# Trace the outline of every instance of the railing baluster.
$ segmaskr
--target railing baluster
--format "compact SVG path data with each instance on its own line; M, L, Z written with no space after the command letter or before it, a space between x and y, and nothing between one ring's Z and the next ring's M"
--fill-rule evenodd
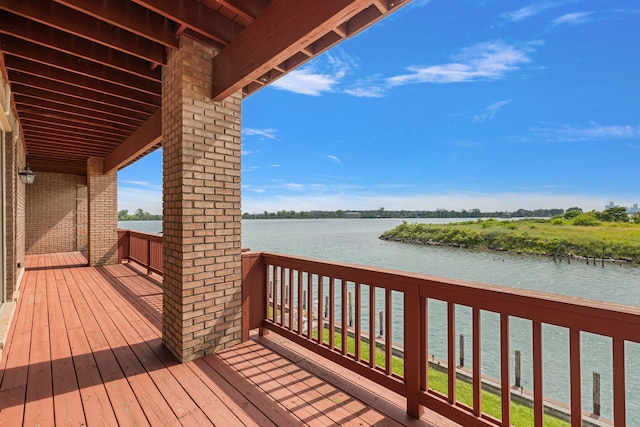
M361 284L357 281L355 284L355 342L355 361L361 361Z
M324 276L318 275L317 313L317 336L318 334L317 340L320 345L322 345L324 341L324 335L323 337L324 327L324 319L323 300Z
M510 407L511 400L510 379L510 355L509 340L510 336L509 329L509 316L505 313L500 313L500 330L501 372L501 390L502 412L502 426L511 426Z
M544 418L543 383L542 342L542 324L538 321L533 321L532 325L533 337L533 377L534 407L534 427L543 427Z
M329 347L334 350L335 347L335 312L335 278L331 276L329 283Z
M392 315L392 293L390 289L386 289L385 296L385 336L384 334L385 341L385 373L389 376L392 372L393 365L392 352L392 321L391 323Z
M571 424L575 426L581 425L582 421L581 383L581 379L580 340L580 330L571 327L570 332L570 380L571 410Z
M372 369L376 364L375 358L376 352L376 345L375 322L375 288L373 285L369 285L369 365Z
M482 405L481 398L482 382L481 359L481 324L480 309L476 307L472 307L472 346L473 368L473 414L480 417Z
M278 288L277 290L279 271L280 267L274 265L272 273L271 289L272 295L272 319L273 323L277 323L277 306L278 296L277 298Z
M307 304L307 337L310 341L312 339L313 319L313 307L312 303L313 297L313 275L310 271L307 274L307 299L308 297Z
M280 284L279 288L280 294L280 324L284 327L286 327L285 320L285 308L286 298L285 287L286 267L280 267Z
M614 412L614 426L619 427L626 426L626 418L625 373L625 344L624 340L617 338L613 338L613 390Z
M420 389L426 391L428 388L428 366L429 368L428 355L428 302L427 298L419 297L419 328L420 362L421 369L419 374L420 376ZM405 329L408 327L405 324Z
M447 302L447 323L448 367L448 400L450 404L454 404L456 400L456 372L455 349L455 304L451 302Z
M298 269L297 274L297 318L298 326L297 330L298 334L302 335L303 331L303 307L304 301L303 284L302 286L304 272Z
M291 267L289 270L289 283L288 287L289 293L288 298L288 302L287 306L289 311L289 329L292 330L294 329L294 309L293 311L294 303L294 297L293 299L294 293L294 271Z
M151 267L151 241L149 238L147 241L146 239L147 257L147 273L149 276L152 272Z
M341 280L341 294L342 296L341 301L342 307L341 305L342 327L342 354L345 355L347 354L347 293L347 283L345 280Z

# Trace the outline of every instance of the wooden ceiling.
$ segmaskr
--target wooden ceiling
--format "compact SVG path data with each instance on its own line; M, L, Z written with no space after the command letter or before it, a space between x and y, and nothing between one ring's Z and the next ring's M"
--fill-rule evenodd
M111 170L120 168L161 145L160 135L161 75L169 49L177 49L179 36L189 36L221 50L214 60L214 99L219 100L240 89L247 96L387 15L408 1L406 0L74 0L0 0L0 67L5 79L10 83L13 96L12 104L21 124L21 132L27 151L27 161L35 172L86 174L86 160L90 155L110 159Z

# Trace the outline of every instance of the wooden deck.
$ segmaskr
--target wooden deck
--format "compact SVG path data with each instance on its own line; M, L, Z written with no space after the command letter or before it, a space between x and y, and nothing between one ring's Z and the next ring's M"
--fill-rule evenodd
M126 264L95 268L87 267L85 258L79 252L28 257L19 301L0 364L0 425L15 426L153 425L222 426L249 425L384 425L449 426L450 422L428 412L420 421L406 416L404 400L383 389L278 337L259 337L218 354L180 365L161 344L162 293L159 281L140 273L135 267Z

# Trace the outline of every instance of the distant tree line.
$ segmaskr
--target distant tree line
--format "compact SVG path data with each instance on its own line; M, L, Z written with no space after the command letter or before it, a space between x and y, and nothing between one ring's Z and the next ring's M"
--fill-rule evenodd
M154 215L141 209L137 209L134 214L130 215L128 210L125 209L118 212L118 221L137 220L162 220L162 215Z
M529 217L537 217L546 218L560 216L565 213L565 209L541 209L531 210L521 209L511 212L500 211L484 212L479 209L465 210L457 211L453 210L439 209L431 211L427 210L388 210L382 208L375 210L370 210L350 211L346 210L326 211L304 211L282 210L275 212L266 212L253 214L247 213L242 214L242 219L309 219L332 218L345 218L347 213L356 212L362 218L497 218L512 217L516 218Z

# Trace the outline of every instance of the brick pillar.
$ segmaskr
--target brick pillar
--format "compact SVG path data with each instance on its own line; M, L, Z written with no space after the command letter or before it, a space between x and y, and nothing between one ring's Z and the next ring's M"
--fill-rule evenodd
M117 173L103 174L103 158L89 158L87 164L87 187L88 209L88 260L90 266L114 264L118 263L117 230Z
M181 362L185 362L223 349L241 341L241 240L240 173L241 96L239 92L220 102L212 102L212 59L217 51L187 37L181 37L179 50L169 50L169 61L163 72L162 126L164 187L163 194L163 267L164 274L163 315L163 342Z

